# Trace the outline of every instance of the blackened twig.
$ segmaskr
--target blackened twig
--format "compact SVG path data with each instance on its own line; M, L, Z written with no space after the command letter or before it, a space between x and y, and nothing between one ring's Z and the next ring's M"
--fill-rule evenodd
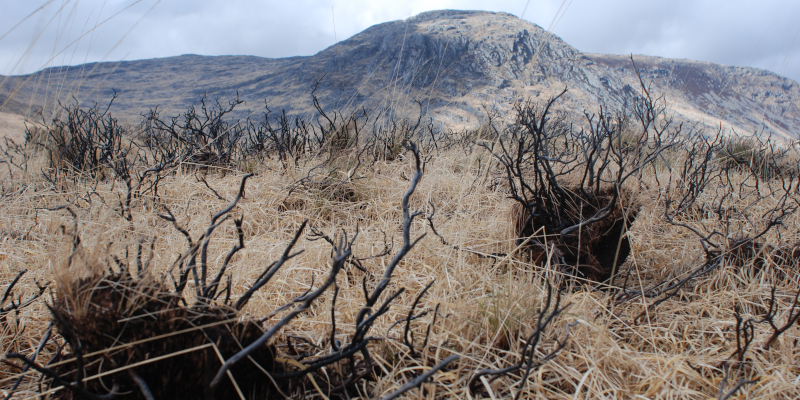
M22 361L38 372L48 376L52 379L56 385L63 386L69 389L83 397L92 400L110 400L117 397L118 384L115 382L110 393L103 395L97 395L87 391L78 385L63 380L58 373L50 369L40 366L33 361L28 359L24 355L16 353L11 353L6 356L7 358L18 359Z
M411 333L411 338L409 338L410 328L411 323L414 318L414 311L418 304L421 299L434 283L435 279L428 284L424 288L415 299L409 311L408 315L406 319L406 325L403 336L403 340L404 344L408 347L412 357L416 357L416 352L414 348L413 339L413 333Z
M327 279L318 289L307 295L304 302L290 312L252 343L228 359L219 369L209 386L213 391L220 383L230 368L239 361L245 358L251 353L257 349L262 347L271 337L298 315L308 309L313 301L317 299L323 293L333 284L346 259L351 255L351 248L352 242L348 242L340 240L333 263L332 268ZM299 237L300 229L296 238ZM288 253L288 247L287 250L284 254Z
M382 400L391 400L397 398L402 394L420 385L437 372L452 362L460 359L460 355L454 354L448 357L440 363L416 378L404 385L399 389L383 398Z
M776 287L773 286L768 310L762 321L768 322L773 330L772 334L764 344L761 349L769 349L779 337L783 333L800 320L800 305L798 302L800 299L800 290L796 293L785 324L779 328L775 323L774 319L778 310L776 299Z

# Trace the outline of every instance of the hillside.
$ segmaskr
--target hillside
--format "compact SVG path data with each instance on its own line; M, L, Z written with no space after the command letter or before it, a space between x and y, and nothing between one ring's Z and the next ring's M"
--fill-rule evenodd
M66 102L73 94L83 102L106 102L114 91L120 95L113 109L116 115L133 121L142 112L156 106L171 116L198 102L203 94L228 100L238 92L246 104L241 110L260 112L266 100L271 109L285 109L291 114L309 115L313 112L311 93L316 81L322 80L316 92L326 110L347 110L359 107L389 107L401 116L419 112L415 99L437 121L453 128L477 125L486 108L505 113L516 100L547 97L566 87L570 91L561 106L579 114L600 104L614 108L624 106L639 90L639 83L629 56L583 53L538 26L506 13L446 10L423 13L409 19L378 24L315 55L277 59L243 56L207 56L187 55L159 59L103 63L47 69L33 75L4 78L0 99L6 105L2 111L24 114L46 103L51 110L56 98ZM800 126L800 88L795 81L764 70L645 56L633 56L645 82L652 86L652 92L665 95L677 120L734 129L743 134L763 129L784 137L797 138L796 127Z

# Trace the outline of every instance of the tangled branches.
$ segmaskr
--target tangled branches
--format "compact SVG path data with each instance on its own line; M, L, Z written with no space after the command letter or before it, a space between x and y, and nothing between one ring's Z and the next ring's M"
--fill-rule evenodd
M642 84L643 95L635 104L632 117L622 111L610 116L602 107L597 115L585 114L588 129L575 130L562 115L552 116L554 106L566 89L539 108L529 103L519 103L515 106L516 120L507 130L499 135L496 145L483 143L502 167L510 198L518 204L520 209L517 243L529 242L535 263L540 261L548 251L545 241L554 241L557 262L567 274L592 282L605 282L613 277L629 251L625 234L639 208L627 194L626 185L630 179L637 179L662 153L676 145L682 126L673 127L672 122L666 115L666 106L662 99L652 99L646 87Z
M103 273L61 284L59 296L51 307L54 325L69 345L69 357L45 367L21 354L9 354L50 379L52 385L66 387L78 398L158 398L181 396L229 398L248 393L262 393L259 398L271 398L278 393L297 390L306 378L311 379L327 366L345 364L335 369L344 375L328 381L332 392L346 392L356 390L356 384L376 370L369 344L383 338L370 334L377 320L387 313L404 288L388 293L389 285L399 264L424 236L411 238L411 222L423 212L410 210L410 199L422 177L421 158L416 146L411 142L408 147L415 159L415 175L402 201L403 217L403 242L372 291L367 291L366 277L363 283L365 300L355 319L355 330L345 344L336 340L336 314L332 311L330 351L307 355L292 363L279 362L272 342L280 331L316 303L322 294L334 288L332 307L334 312L339 289L336 280L343 267L357 259L353 254L353 245L359 236L358 231L349 239L346 233L332 241L331 265L325 280L315 287L313 282L306 292L272 312L270 316L282 315L277 321L262 329L257 321L241 317L240 313L257 292L266 288L279 270L303 251L293 251L308 224L306 220L301 224L279 258L266 267L245 292L237 296L232 291L231 261L245 246L242 218L232 218L238 240L224 257L215 275L210 273L209 248L213 232L232 217L232 212L243 198L248 175L242 177L237 194L228 207L214 214L204 232L195 238L179 224L169 209L161 216L186 238L187 249L159 279L151 267L151 259L144 259L139 249L131 263L113 256ZM397 392L394 396L419 385L429 376L460 357L454 354ZM76 236L69 263L92 263ZM407 319L405 342L413 347L408 338L408 326L414 318Z

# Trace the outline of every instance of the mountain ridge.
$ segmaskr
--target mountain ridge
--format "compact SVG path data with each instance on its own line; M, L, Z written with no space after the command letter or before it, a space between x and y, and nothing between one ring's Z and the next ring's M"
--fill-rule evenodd
M516 101L531 98L545 99L566 88L570 89L560 105L565 110L582 116L583 110L596 111L600 105L620 109L640 92L638 79L629 56L583 53L539 26L506 13L479 11L442 10L423 13L407 19L377 24L314 55L279 58L186 55L154 59L50 68L33 75L7 77L0 89L0 104L5 103L11 93L16 93L3 111L24 114L47 98L47 111L52 109L57 100L68 101L73 94L84 104L108 102L115 89L119 96L111 112L131 120L156 105L166 115L176 115L206 96L224 101L239 95L247 102L240 111L258 113L265 105L303 116L313 116L312 89L326 110L351 110L359 107L391 109L398 115L416 115L422 107L432 119L454 129L478 125L487 107L506 115ZM664 95L676 120L743 132L764 131L788 138L796 138L800 120L800 84L766 70L721 65L707 62L636 55L632 58L654 95ZM46 84L47 80L65 85Z

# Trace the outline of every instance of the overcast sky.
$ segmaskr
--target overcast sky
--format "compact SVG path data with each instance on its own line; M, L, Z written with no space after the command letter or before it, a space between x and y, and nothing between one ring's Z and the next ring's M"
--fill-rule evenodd
M509 12L551 30L577 49L586 52L622 54L640 54L707 61L733 65L764 68L800 81L800 40L794 41L800 31L800 0L755 1L733 0L506 0L393 0L336 0L322 1L300 0L49 0L0 0L0 74L7 75L33 72L43 67L97 61L131 60L187 54L218 55L254 55L268 57L311 55L378 23L408 18L421 12L438 9L467 9Z

